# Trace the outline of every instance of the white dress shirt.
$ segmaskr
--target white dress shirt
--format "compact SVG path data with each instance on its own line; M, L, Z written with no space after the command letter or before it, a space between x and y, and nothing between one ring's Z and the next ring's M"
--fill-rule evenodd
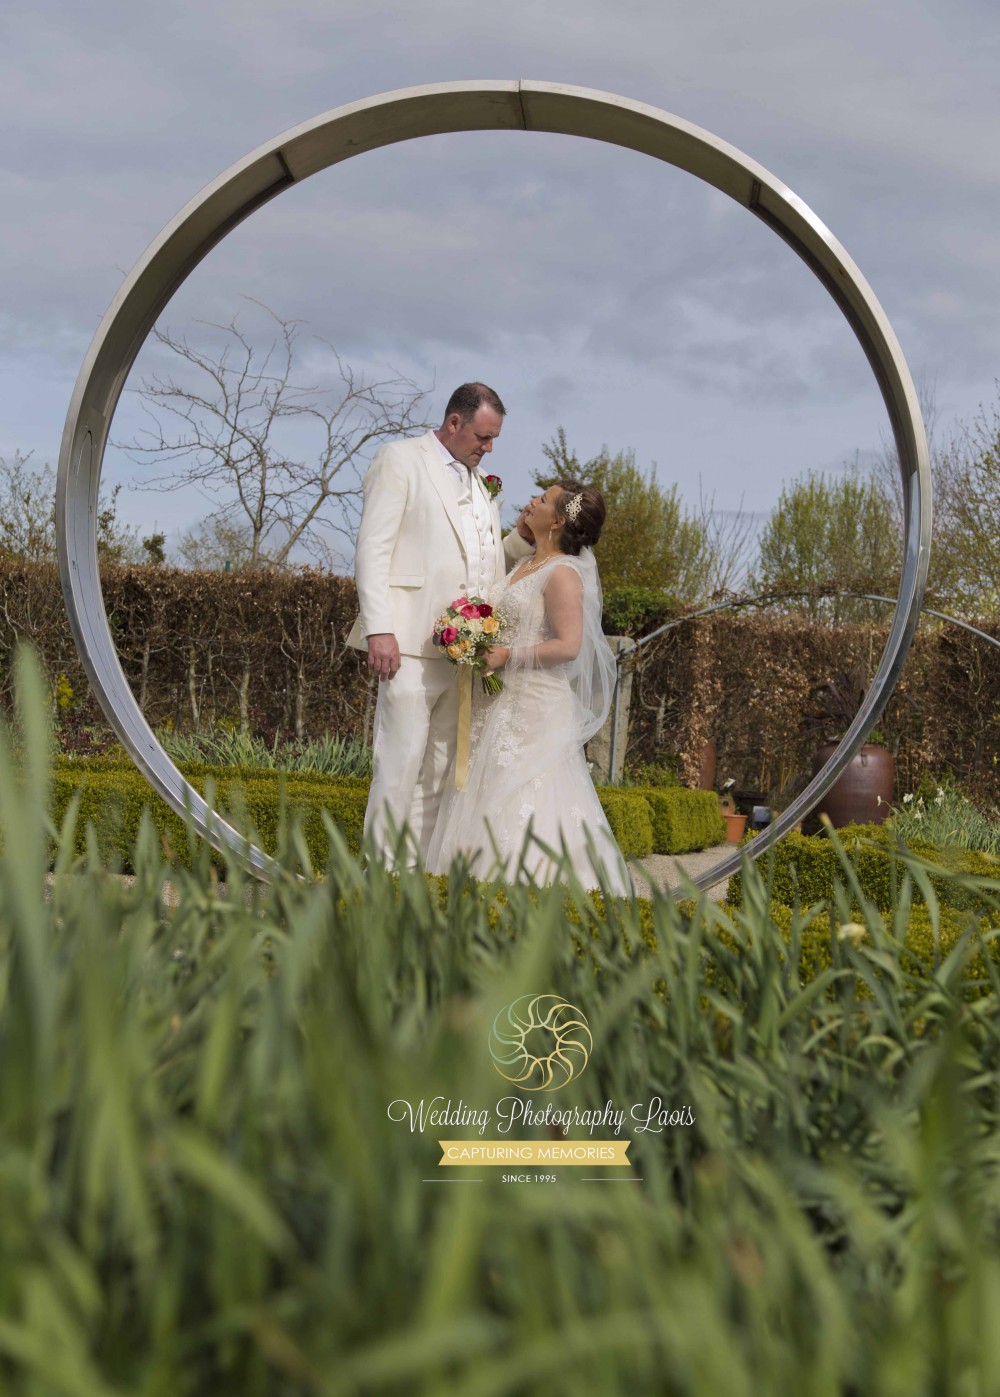
M491 507L483 484L476 470L472 470L453 458L434 433L443 466L453 486L461 520L469 574L466 580L467 595L486 597L496 575L496 546L493 531Z

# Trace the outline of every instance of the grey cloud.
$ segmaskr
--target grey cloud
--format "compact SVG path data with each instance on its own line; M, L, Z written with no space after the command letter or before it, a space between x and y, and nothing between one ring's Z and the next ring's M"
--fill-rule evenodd
M998 49L992 8L967 2L806 5L790 0L711 4L584 0L480 6L404 0L292 0L280 8L255 0L146 5L43 0L4 23L0 119L10 133L0 156L7 215L0 229L3 346L0 359L5 400L37 404L39 440L57 441L69 385L120 275L192 193L253 146L301 120L340 103L405 84L470 76L532 76L620 91L697 121L751 154L797 191L839 236L881 299L916 370L939 370L942 397L961 411L990 389L1000 357L1000 249L995 214ZM341 166L286 194L225 240L184 287L165 319L179 329L198 316L228 320L249 291L368 364L392 363L441 383L472 362L495 366L522 396L507 429L525 460L559 420L653 458L660 446L649 403L668 402L678 456L711 468L710 451L736 458L748 424L771 435L790 465L824 438L863 446L877 428L877 395L851 336L811 275L751 216L674 170L599 144L550 137L478 134L403 145ZM707 417L729 426L705 435L697 425Z

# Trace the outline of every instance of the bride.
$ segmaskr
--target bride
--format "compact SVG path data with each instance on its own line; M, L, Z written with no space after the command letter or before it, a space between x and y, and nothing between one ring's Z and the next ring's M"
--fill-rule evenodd
M632 891L631 880L594 789L582 748L607 719L615 681L615 663L602 631L602 592L592 548L600 536L606 510L599 490L562 479L529 504L523 517L535 540L535 553L500 582L489 599L504 624L503 643L490 650L488 667L501 673L504 690L494 697L474 690L469 774L463 790L453 790L443 803L425 861L431 872L446 872L456 854L466 854L477 876L524 877L551 884L558 875L557 859L565 856L581 883L627 897Z

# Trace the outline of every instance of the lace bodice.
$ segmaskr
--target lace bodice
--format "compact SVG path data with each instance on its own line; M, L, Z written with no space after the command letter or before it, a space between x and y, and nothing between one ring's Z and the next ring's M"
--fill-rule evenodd
M554 668L542 671L508 668L502 671L504 694L499 698L482 696L477 685L474 691L472 730L473 746L483 740L484 727L489 720L493 725L491 742L497 767L516 768L532 732L532 725L544 719L547 704L551 704L557 690L559 699L565 700L565 681ZM489 599L503 625L501 644L510 647L529 647L552 637L552 632L546 620L543 584L550 567L549 563L515 579L511 573L490 590ZM535 705L529 700L534 693Z
M511 647L533 645L550 638L552 633L546 620L542 583L549 570L550 564L546 564L541 568L511 581L513 574L507 576L494 588L490 600L504 621L503 644Z
M533 664L530 654L500 670L503 687L499 694L484 694L479 684L473 686L470 772L463 790L453 790L441 809L428 854L428 869L445 873L456 853L471 854L478 877L500 868L510 880L532 875L549 882L559 871L551 856L563 852L584 886L597 886L600 881L593 859L612 869L605 885L624 897L631 890L629 876L594 790L582 745L607 715L614 678L614 661L600 631L600 587L593 562L552 558L531 572L511 575L490 589L489 598L504 623L500 644L524 651L555 637L547 620L544 592L556 566L571 566L581 577L584 589L583 629L595 632L582 651L583 663ZM536 843L525 844L531 830Z

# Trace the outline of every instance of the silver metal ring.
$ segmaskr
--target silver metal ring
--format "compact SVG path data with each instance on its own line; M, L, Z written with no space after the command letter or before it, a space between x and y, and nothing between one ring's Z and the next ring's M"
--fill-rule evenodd
M259 877L270 877L273 861L218 818L168 758L139 709L116 654L101 593L97 556L96 519L100 473L114 411L134 359L164 306L201 259L243 219L284 190L337 162L411 138L471 130L543 131L600 140L642 153L690 172L742 204L786 241L821 281L846 317L868 358L886 404L900 460L906 513L903 569L895 621L865 703L830 762L752 848L756 857L796 823L831 785L863 743L900 672L915 629L928 569L931 519L929 470L923 425L911 377L888 320L857 267L830 232L801 200L758 164L715 136L667 112L601 91L530 81L486 81L437 84L398 90L335 109L294 128L240 160L192 200L150 245L126 280L101 323L81 368L65 425L59 461L56 510L60 575L71 626L88 678L111 725L154 789L181 815L189 806L196 828L219 849L231 848ZM697 880L706 887L740 867L736 853Z

